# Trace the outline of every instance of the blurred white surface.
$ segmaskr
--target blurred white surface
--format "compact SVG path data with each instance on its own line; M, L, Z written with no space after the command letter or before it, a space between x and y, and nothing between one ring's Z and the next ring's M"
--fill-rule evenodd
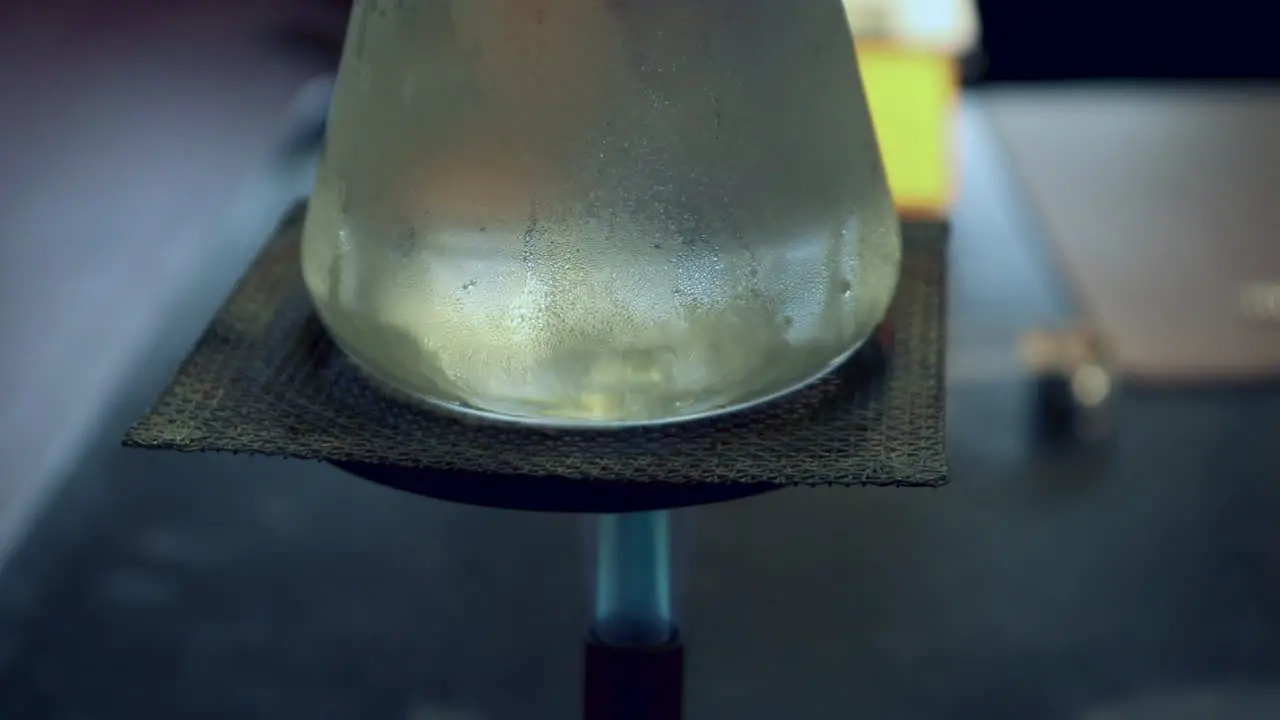
M1025 191L1045 227L1055 255L1080 300L1115 346L1122 372L1140 381L1189 383L1231 381L1280 376L1280 324L1271 320L1271 287L1280 283L1280 86L1219 84L1211 86L1119 84L995 92L985 96L985 107Z
M844 0L851 28L856 37L865 39L880 38L940 49L958 54L969 50L977 43L980 25L975 0Z

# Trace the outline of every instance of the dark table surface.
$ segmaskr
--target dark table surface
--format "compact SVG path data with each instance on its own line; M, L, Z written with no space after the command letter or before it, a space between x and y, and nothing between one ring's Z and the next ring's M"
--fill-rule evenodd
M1280 399L1275 393L1223 392L1123 395L1117 404L1118 437L1105 449L1050 457L1035 452L1027 439L1028 384L1005 359L1018 332L1071 314L976 98L964 108L965 194L955 216L952 277L950 424L952 484L939 490L793 490L679 513L680 613L688 643L689 718L1267 718L1280 716ZM251 254L256 233L304 182L308 164L279 159L249 184L225 228L226 241L182 276L156 332L138 335L92 436L67 461L54 495L0 573L0 717L109 720L141 718L392 718L410 720L527 720L576 717L588 599L585 529L576 517L479 509L421 499L350 478L326 466L241 457L172 455L119 449L120 432L155 395Z

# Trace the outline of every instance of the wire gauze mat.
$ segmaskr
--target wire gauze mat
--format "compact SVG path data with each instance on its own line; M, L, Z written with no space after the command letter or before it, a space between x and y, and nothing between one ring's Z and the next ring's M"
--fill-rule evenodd
M799 485L938 485L945 482L944 426L945 264L947 230L942 224L905 225L903 274L890 318L894 344L887 368L875 378L840 370L778 401L742 413L662 427L608 431L553 431L468 423L400 401L374 388L330 341L314 313L301 278L298 257L302 212L290 212L217 314L156 404L126 435L125 446L193 452L219 451L477 473L564 478L598 482L700 482Z

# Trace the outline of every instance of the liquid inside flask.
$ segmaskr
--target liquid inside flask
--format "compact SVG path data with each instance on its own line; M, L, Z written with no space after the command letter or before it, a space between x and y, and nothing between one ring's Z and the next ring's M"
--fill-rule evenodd
M831 369L866 340L888 309L900 273L900 232L876 143L841 0L358 0L354 6L330 113L328 137L305 225L302 260L306 285L335 342L372 376L425 402L490 419L558 426L607 427L668 422L735 410L794 389Z

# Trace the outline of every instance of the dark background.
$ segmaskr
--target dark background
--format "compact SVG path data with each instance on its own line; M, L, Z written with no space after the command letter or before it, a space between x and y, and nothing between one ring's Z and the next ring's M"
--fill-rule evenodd
M1275 24L1266 20L1270 13L1266 4L1244 0L1224 0L1208 3L1170 3L1145 0L1079 0L1070 2L1017 0L979 0L987 64L984 81L993 83L1112 78L1209 79L1260 79L1280 76L1280 54L1277 50Z

